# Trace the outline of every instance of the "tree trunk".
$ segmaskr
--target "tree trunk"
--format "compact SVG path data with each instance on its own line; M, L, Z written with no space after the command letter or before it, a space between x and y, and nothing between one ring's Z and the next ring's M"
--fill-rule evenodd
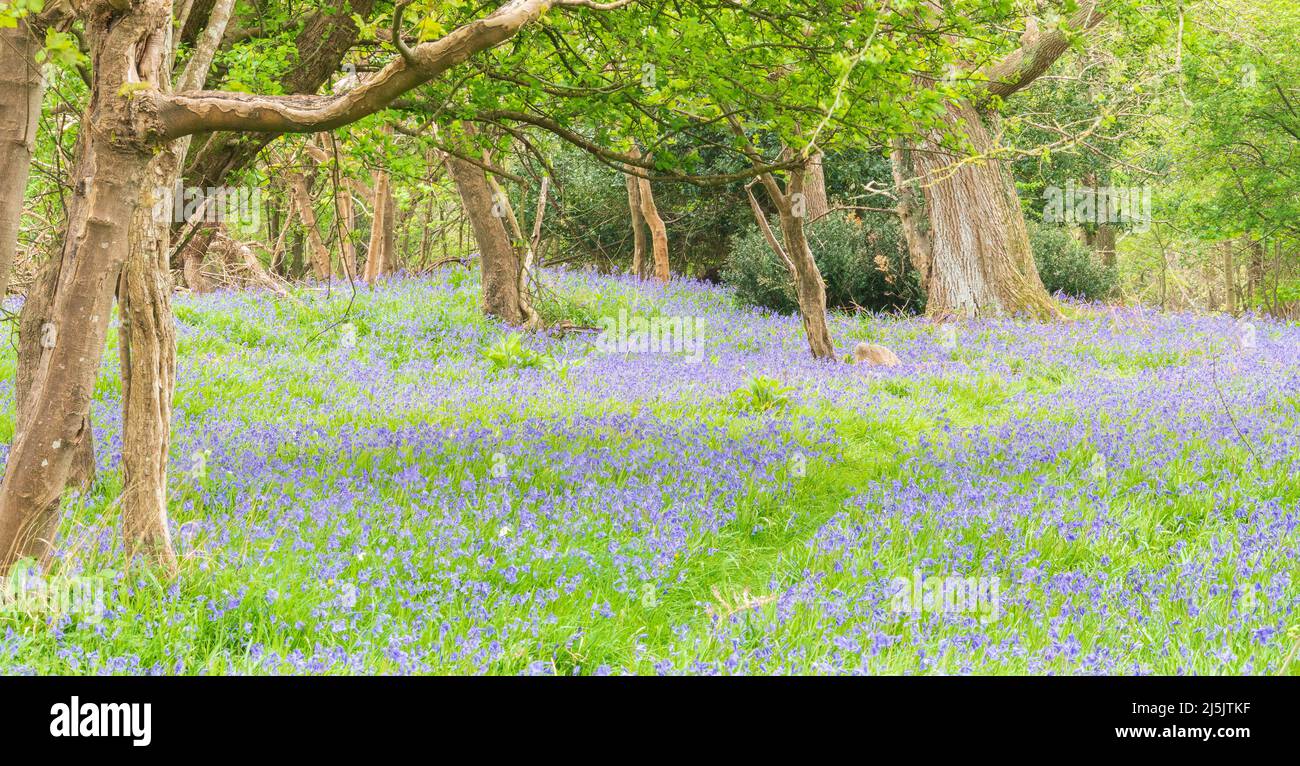
M895 154L910 158L911 168L899 168L904 182L915 177L923 202L928 258L918 239L920 221L915 221L907 237L914 262L920 257L926 269L920 272L928 294L927 313L933 317L959 316L972 317L1027 315L1038 318L1056 318L1060 315L1043 286L1034 263L1023 216L1010 174L1003 161L995 159L963 162L956 160L931 136L910 152ZM980 115L968 101L949 105L945 120L952 129L965 135L979 155L988 155L995 147ZM900 204L900 216L915 215L915 208L904 210Z
M28 19L20 19L14 28L0 29L0 179L4 180L0 187L0 301L7 292L9 277L17 249L17 240L25 193L35 141L45 83L35 56L43 47L43 41L37 38Z
M826 188L824 169L824 154L820 152L808 159L804 197L804 205L806 216L809 221L816 221L828 214L830 209L829 200Z
M341 264L344 271L344 277L350 280L357 276L357 264L356 247L352 240L352 234L355 229L355 213L351 190L345 182L336 191L337 208L336 213L339 219L341 238Z
M1234 240L1223 243L1223 273L1225 300L1225 310L1232 315L1236 315L1236 271L1233 250L1235 244Z
M1216 284L1219 280L1216 271L1212 258L1207 258L1203 268L1203 277L1206 284L1207 294L1207 311L1213 312L1221 309L1216 290Z
M217 232L217 227L212 225L200 225L200 227L183 246L179 255L186 284L193 292L202 293L212 289L203 273L202 268L208 251Z
M805 228L807 220L806 209L796 209L795 200L806 199L796 196L803 193L805 172L801 167L790 171L787 187L784 191L771 173L764 173L759 178L777 210L782 232L782 241L778 241L753 193L747 190L752 211L766 240L785 264L794 284L796 296L812 356L818 359L835 359L834 347L826 320L826 303L825 284L808 243Z
M519 290L520 261L506 228L506 200L494 199L494 192L484 170L480 167L447 153L445 161L473 230L474 238L479 251L482 277L482 302L484 313L501 319L510 325L523 326L528 319Z
M898 212L911 263L925 285L929 283L931 275L932 253L924 198L914 174L911 151L896 141L891 156L891 166L896 188Z
M668 241L665 225L657 207L650 181L646 178L638 177L638 196L641 214L649 230L653 260L653 272L656 280L665 283L670 280ZM635 157L641 157L639 150L634 147L630 153Z
M22 412L38 370L42 354L42 334L50 319L50 308L59 271L59 259L50 259L39 271L35 281L26 292L25 301L19 316L19 340L15 386L15 412ZM74 451L66 487L81 492L88 491L96 474L96 463L93 438L86 438L70 448Z
M123 419L122 452L124 483L121 498L124 542L128 561L139 556L174 576L177 564L168 527L166 480L175 367L176 341L170 301L170 272L168 266L170 222L153 216L151 206L143 203L134 212L130 253L122 270L117 290L120 313L119 349L121 366ZM148 168L159 181L175 180L179 159L170 147L164 148Z
M503 215L504 222L508 224L508 233L513 235L512 244L519 243L515 250L515 256L518 263L516 291L519 297L519 307L523 317L523 326L532 329L541 328L542 322L532 305L529 287L535 255L535 249L540 241L541 228L549 186L549 178L544 177L539 193L536 226L536 230L531 238L526 235L514 210L508 195L492 175L485 176Z
M330 253L323 241L319 232L314 208L304 175L294 171L289 177L290 190L293 196L294 205L305 230L313 274L318 281L325 282L329 280L331 273L331 262Z
M1265 245L1263 239L1258 238L1251 240L1250 249L1250 259L1248 269L1248 295L1251 305L1256 305L1257 300L1264 298L1265 268Z
M819 359L834 359L834 348L826 321L826 303L825 284L815 261L806 237L805 224L808 219L806 215L799 215L788 202L777 206L787 255L793 270L796 294L812 356ZM802 168L789 171L789 196L805 193L804 181L805 173Z
M21 556L48 560L57 528L59 498L72 477L75 459L91 435L88 417L118 277L128 255L132 224L153 152L151 145L129 139L139 134L138 115L126 94L141 80L158 88L170 22L170 0L142 0L123 12L107 4L93 6L84 21L90 47L94 82L82 122L83 134L75 168L63 243L41 333L25 340L39 345L32 375L16 420L15 434L0 490L0 570L6 571Z
M639 189L639 180L631 174L625 174L625 178L633 239L633 253L631 269L632 274L638 278L644 278L646 269L645 264L646 239L645 226L645 220L642 214Z
M382 246L382 256L380 263L383 274L393 274L398 269L398 257L395 234L397 220L396 197L392 192L391 179L386 172L385 176L384 219Z
M386 255L386 248L391 240L391 222L389 218L390 205L389 174L383 171L377 171L374 175L374 191L372 207L372 218L365 273L365 280L368 285L373 286L383 272Z
M1099 223L1092 237L1092 244L1094 252L1098 255L1105 266L1112 268L1116 267L1116 229L1112 224L1104 223Z

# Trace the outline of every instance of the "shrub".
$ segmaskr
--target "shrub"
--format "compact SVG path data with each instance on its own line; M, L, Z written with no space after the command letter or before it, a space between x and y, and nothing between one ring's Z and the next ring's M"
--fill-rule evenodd
M750 379L745 387L737 390L733 394L733 402L736 410L762 414L770 411L787 409L791 403L791 398L794 388L768 376L759 375Z
M828 308L853 310L859 307L873 311L918 310L924 305L917 275L911 267L897 222L887 214L871 212L863 216L841 212L834 212L808 225L807 232L814 258L826 283ZM785 314L798 311L793 283L783 262L771 248L756 225L752 225L736 239L729 263L722 278L735 288L738 299L745 304L765 307ZM774 231L780 231L773 221Z
M1031 247L1041 279L1050 293L1060 293L1086 300L1105 300L1115 293L1118 283L1117 270L1104 264L1066 228L1027 221Z
M493 344L482 348L480 353L492 366L494 372L498 372L508 369L532 369L545 367L546 356L523 345L522 335L518 333L510 333Z

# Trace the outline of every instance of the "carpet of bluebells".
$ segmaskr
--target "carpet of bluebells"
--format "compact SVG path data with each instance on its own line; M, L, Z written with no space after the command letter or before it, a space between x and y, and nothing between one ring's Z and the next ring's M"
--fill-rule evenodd
M374 290L303 288L288 300L248 291L176 297L179 357L170 484L171 522L182 574L169 582L123 564L117 519L121 419L115 339L109 341L93 413L100 474L91 492L66 500L54 576L103 578L102 614L8 609L0 613L0 672L13 674L790 673L1278 674L1300 672L1300 328L1271 321L1067 304L1070 321L1048 324L1003 320L961 324L954 340L922 317L834 316L831 332L844 353L861 339L889 346L904 363L890 369L810 360L798 319L739 307L725 290L685 280L662 286L574 271L546 271L540 305L554 329L509 347L510 330L480 316L474 276L450 270L436 277L396 278ZM698 363L684 353L601 353L589 328L621 310L637 315L702 319L706 348ZM994 578L999 609L896 609L893 579L919 576ZM13 350L0 351L0 460L12 436Z

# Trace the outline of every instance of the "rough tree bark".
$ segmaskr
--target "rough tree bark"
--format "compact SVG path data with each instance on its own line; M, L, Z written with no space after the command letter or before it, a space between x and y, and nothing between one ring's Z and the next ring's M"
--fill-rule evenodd
M911 164L897 170L907 187L899 211L913 263L924 267L920 273L927 292L927 313L933 317L957 316L966 318L1025 314L1042 319L1060 316L1040 280L1030 249L1027 230L1010 173L1002 160L961 161L942 148L937 136L930 136L915 149L895 152L895 156ZM980 155L993 150L995 145L977 111L969 101L949 105L945 119L948 129L965 135ZM919 197L925 224L923 233L919 228L920 219L914 206Z
M177 566L168 526L166 477L170 439L170 418L175 379L176 340L170 301L171 281L168 265L169 221L157 219L149 205L141 205L134 211L131 252L122 270L117 292L120 312L119 354L121 363L123 418L122 453L124 480L121 501L124 543L128 560L141 556L173 575ZM171 176L175 164L159 176ZM159 171L156 160L151 170Z
M24 199L24 194L35 144L37 127L45 85L40 67L35 58L44 45L40 35L40 22L33 18L19 20L16 27L0 29L0 182L0 301L7 292L9 277L17 249L17 237Z
M177 566L168 526L166 475L170 442L170 419L175 377L176 338L170 300L172 284L169 266L171 218L158 212L175 209L168 203L157 209L158 202L171 203L190 141L187 136L165 146L152 158L143 175L147 183L131 222L129 253L116 286L121 324L119 347L121 367L123 418L122 459L124 478L121 499L124 544L129 561L139 556L173 576ZM184 91L202 87L233 10L235 0L217 0L203 7L205 25L177 85ZM176 50L170 26L162 37L163 52L153 73L160 91L170 92L172 61Z
M894 151L896 182L899 188L899 213L913 262L923 264L922 281L927 291L927 313L934 317L1024 314L1041 318L1055 318L1061 315L1044 289L1030 251L1027 232L1009 169L1003 161L988 158L996 148L976 103L965 100L949 103L944 117L947 130L968 138L980 160L953 158L940 144L939 135L926 136L919 145ZM1059 27L1040 34L1035 27L1026 31L1021 47L981 72L983 85L977 98L1006 98L1033 83L1070 47L1070 36ZM1074 30L1089 30L1105 16L1095 3L1077 12L1064 25Z
M826 188L824 165L824 154L819 152L809 158L806 177L804 198L807 220L816 221L828 214L830 209L829 200Z
M58 524L58 504L63 488L67 486L80 445L91 438L88 414L119 273L128 255L131 228L153 149L148 142L130 139L142 133L130 94L140 81L158 86L166 49L164 31L170 28L171 0L140 0L125 14L107 3L91 5L85 17L86 36L90 43L95 82L83 121L84 134L74 174L63 246L52 287L47 321L41 324L39 356L16 423L15 434L0 490L0 571L22 556L47 560Z

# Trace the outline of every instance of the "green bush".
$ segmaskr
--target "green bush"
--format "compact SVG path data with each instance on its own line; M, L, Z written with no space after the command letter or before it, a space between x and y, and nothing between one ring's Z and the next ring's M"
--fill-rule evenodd
M907 310L918 311L925 305L918 278L907 257L899 226L892 216L872 212L862 217L844 212L834 212L810 224L807 229L810 246L827 288L827 307L853 310L858 307L875 311ZM784 313L797 312L797 302L792 281L784 264L754 224L736 238L730 260L723 272L723 280L733 286L740 302ZM773 230L780 232L774 220Z
M1027 221L1031 246L1041 279L1050 293L1062 293L1076 298L1088 300L1105 300L1115 293L1118 283L1118 274L1115 268L1104 265L1089 248L1077 239L1068 228Z

